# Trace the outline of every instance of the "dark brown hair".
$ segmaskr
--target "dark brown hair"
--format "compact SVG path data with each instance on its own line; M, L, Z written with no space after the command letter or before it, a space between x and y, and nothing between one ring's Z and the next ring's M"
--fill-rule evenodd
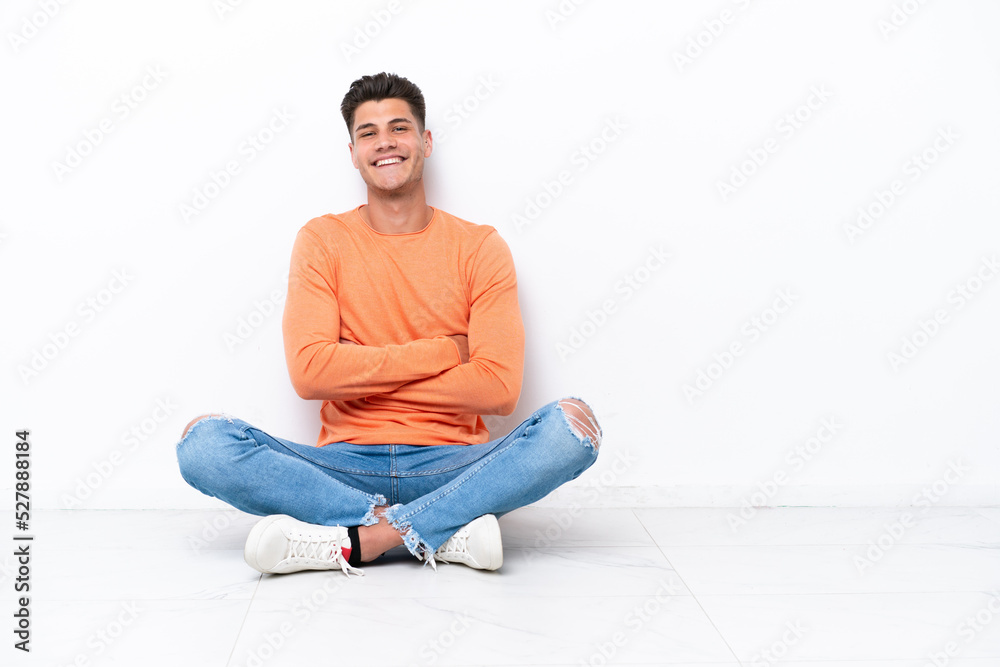
M407 79L398 75L383 72L373 75L366 75L354 81L342 102L341 110L353 144L353 128L356 110L363 102L397 98L407 102L418 123L420 133L424 131L426 107L421 90Z

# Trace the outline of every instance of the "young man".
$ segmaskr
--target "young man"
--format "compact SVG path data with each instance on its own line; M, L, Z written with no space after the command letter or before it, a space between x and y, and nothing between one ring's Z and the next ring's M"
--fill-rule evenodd
M565 398L545 405L505 437L491 440L480 414L512 414L521 390L524 340L512 254L494 228L467 222L426 204L423 177L424 160L432 155L432 133L425 129L425 103L420 89L403 77L384 73L355 80L342 103L352 161L367 185L368 203L345 213L314 218L299 231L293 250L283 325L285 354L292 384L301 398L322 400L320 434L315 448L274 437L238 419L216 414L198 416L188 424L176 449L182 476L190 485L243 511L266 517L250 531L244 554L248 565L266 574L337 568L349 573L401 543L421 561L460 562L477 569L496 570L502 563L502 542L496 517L535 501L589 468L596 459L602 433L590 408L578 398Z

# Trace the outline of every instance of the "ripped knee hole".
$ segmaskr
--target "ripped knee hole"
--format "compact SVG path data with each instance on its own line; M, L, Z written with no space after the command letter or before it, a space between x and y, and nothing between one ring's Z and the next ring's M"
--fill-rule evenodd
M602 435L601 429L590 407L578 399L562 399L558 404L564 415L573 433L580 439L589 438L596 448L600 446Z

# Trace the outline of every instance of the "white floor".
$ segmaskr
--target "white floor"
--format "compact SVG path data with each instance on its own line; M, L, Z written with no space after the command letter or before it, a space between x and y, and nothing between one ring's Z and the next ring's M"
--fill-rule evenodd
M528 507L501 518L506 564L496 573L443 564L435 572L396 550L355 579L333 571L262 577L242 562L242 541L256 518L233 511L55 511L34 513L31 571L32 652L28 656L12 648L15 563L10 548L0 560L5 665L241 666L330 665L640 665L759 666L773 664L824 667L995 667L1000 665L1000 508L862 509L785 508L764 510L734 529L726 509L624 509L578 510ZM10 511L1 518L12 526Z

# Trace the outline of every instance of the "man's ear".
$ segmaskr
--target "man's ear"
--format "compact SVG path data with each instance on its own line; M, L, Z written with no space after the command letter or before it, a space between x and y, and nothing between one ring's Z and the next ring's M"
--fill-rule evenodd
M430 157L433 149L433 140L432 135L430 130L425 130L423 134L424 144L424 158Z
M351 160L354 167L357 169L359 168L357 157L353 150L353 143L349 143L348 145L351 156Z

